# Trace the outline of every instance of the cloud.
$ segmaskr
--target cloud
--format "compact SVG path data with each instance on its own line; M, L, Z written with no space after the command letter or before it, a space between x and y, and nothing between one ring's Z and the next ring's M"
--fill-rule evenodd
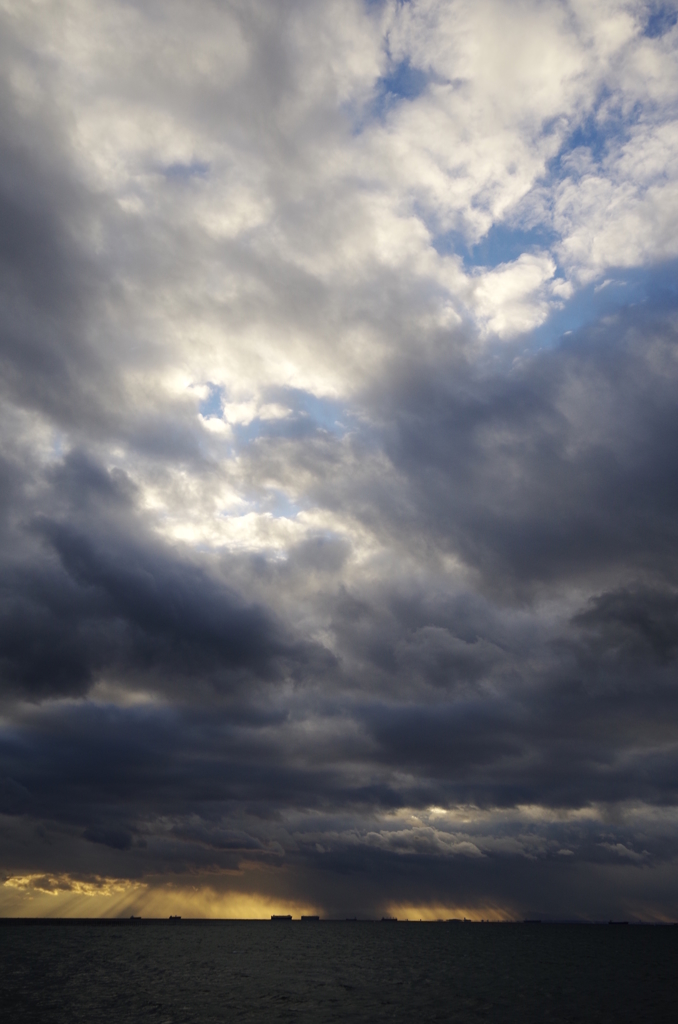
M674 458L668 439L674 426L673 394L676 340L673 309L665 314L628 309L604 323L563 340L559 347L517 360L508 373L481 375L465 364L451 366L447 375L406 364L392 381L397 400L385 395L385 406L394 412L385 428L385 444L395 466L411 481L416 520L481 572L489 585L581 578L618 566L620 571L672 576L673 565L666 562L667 540L672 535Z
M40 514L26 523L18 538L32 554L16 566L8 555L1 636L6 681L32 697L83 694L99 676L145 676L151 688L170 685L172 679L193 677L220 689L252 670L260 680L277 672L272 663L292 655L300 668L306 658L300 645L295 646L264 609L245 602L221 579L164 546L135 523L131 484L123 472L109 473L80 453L71 452L57 468L48 472L43 503L55 513L61 504L63 519Z
M141 907L302 908L343 915L445 907L482 915L661 916L675 909L676 763L676 387L676 24L669 6L611 1L554 4L426 0L409 3L111 3L103 13L86 0L2 6L0 213L0 353L3 401L0 417L0 860L13 913L31 897L73 913L87 904L110 914Z

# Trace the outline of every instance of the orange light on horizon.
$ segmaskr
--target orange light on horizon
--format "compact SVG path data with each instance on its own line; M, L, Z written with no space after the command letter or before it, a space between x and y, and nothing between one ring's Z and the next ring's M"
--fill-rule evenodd
M175 881L154 883L96 877L85 881L62 874L33 874L10 876L0 887L0 917L75 917L108 918L132 916L167 918L172 914L187 918L233 919L268 919L273 915L291 914L295 917L317 914L319 909L312 904L256 892L220 891L208 883L201 881L191 885L178 885Z

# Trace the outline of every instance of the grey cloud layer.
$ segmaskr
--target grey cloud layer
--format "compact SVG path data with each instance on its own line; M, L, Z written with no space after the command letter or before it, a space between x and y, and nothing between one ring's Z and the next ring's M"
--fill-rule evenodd
M243 854L307 865L307 869L400 877L403 857L428 875L436 858L469 856L469 838L441 848L438 835L405 828L399 842L369 840L379 816L403 807L447 806L568 808L675 804L678 601L673 555L676 514L673 382L676 344L671 314L629 314L506 372L480 375L457 363L444 379L395 375L390 396L382 387L371 411L397 410L383 429L386 472L398 481L361 480L358 502L350 472L357 436L325 442L338 447L331 481L323 484L329 505L349 505L391 542L390 570L377 581L342 581L347 541L307 540L280 563L249 555L222 557L217 576L147 534L129 480L73 452L45 473L38 502L9 507L22 525L12 528L5 551L2 647L6 699L84 695L99 679L166 695L167 709L49 707L19 714L3 741L4 811L48 821L90 844L93 864L103 848L129 852L128 873L237 866ZM520 820L507 827L516 844L482 853L493 893L516 857L547 858L555 877L570 872L569 855L588 863L661 864L672 857L672 840L639 838L622 820L606 824L603 815L558 856L568 826L553 841L524 846ZM397 571L410 545L462 557L477 591L441 592L434 570L415 585ZM354 816L349 831L315 826L313 843L302 844L266 825L292 809L329 808ZM333 653L284 621L286 603L314 587ZM294 460L310 458L307 440L293 435L253 441L255 464L264 457L294 473ZM261 821L232 847L226 839L243 812ZM246 595L268 593L271 613ZM477 900L484 890L478 880L469 888Z
M110 74L111 54L85 2L70 24L49 8L58 51L52 61L29 45L32 14L6 13L0 200L0 356L2 371L0 513L0 872L128 879L209 878L216 889L251 885L334 912L384 912L394 901L579 915L678 913L675 867L677 807L678 513L678 304L672 291L628 305L537 350L527 332L547 300L535 281L550 257L533 252L499 281L436 252L407 182L416 153L432 206L465 202L443 157L448 193L423 157L427 117L467 118L497 91L469 65L459 115L440 83L449 51L424 59L431 22L446 39L453 4L399 6L311 5L185 5L110 5L111 39L136 40L117 86ZM644 38L647 12L615 6L607 43L628 94L641 90L626 65L670 52L671 25ZM468 180L497 182L483 217L520 202L540 172L533 168L513 195L502 139L493 171L467 152ZM408 39L413 66L427 66L421 97L390 98L373 125L363 124ZM648 279L670 280L672 250L657 242ZM561 83L554 87L571 129L583 111ZM184 27L203 59L174 67ZM486 340L501 292L508 341ZM77 53L91 90L80 96L64 58ZM672 107L656 93L653 124L668 124ZM402 192L386 193L381 182L390 166ZM143 71L152 26L160 35L153 59ZM481 230L473 193L462 216ZM29 89L24 76L31 55L40 73ZM552 112L532 111L531 133Z

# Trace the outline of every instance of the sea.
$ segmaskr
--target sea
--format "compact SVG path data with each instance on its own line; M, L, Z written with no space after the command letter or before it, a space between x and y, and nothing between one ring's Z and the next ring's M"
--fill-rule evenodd
M7 1024L108 1024L211 1024L215 1022L288 1022L316 1024L327 1022L480 1022L528 1024L575 1022L674 1024L678 1021L678 926L362 921L107 921L22 922L0 921L0 1009Z

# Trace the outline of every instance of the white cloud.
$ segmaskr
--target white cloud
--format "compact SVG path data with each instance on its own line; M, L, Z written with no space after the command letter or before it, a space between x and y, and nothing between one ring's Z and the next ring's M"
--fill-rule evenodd
M131 407L159 410L189 394L173 381L222 384L226 397L222 415L198 418L204 453L219 462L240 505L254 514L256 483L226 451L234 427L289 419L289 409L266 397L268 389L289 386L346 399L381 376L395 354L435 351L440 335L472 323L489 342L530 331L566 302L580 284L603 277L610 266L631 267L678 254L678 219L675 32L655 40L640 35L646 7L628 2L551 4L428 0L370 10L359 3L198 3L95 4L82 0L3 4L5 22L19 42L7 67L15 104L38 137L48 113L73 176L102 200L94 216L73 228L86 250L112 282L93 331L104 329L120 356L120 385ZM172 520L174 535L220 543L224 529L220 484L193 481L193 495L215 487L211 500L190 498L129 453L128 469ZM554 237L488 266L464 267L465 249L501 223L512 229L545 226ZM426 75L420 95L407 99L391 96L381 114L374 105L383 78L404 62ZM584 143L563 159L561 171L548 167L569 133L588 118L603 140L602 154ZM270 529L248 529L247 536L270 544ZM448 243L437 235L456 230Z
M478 317L486 330L502 337L529 330L543 321L549 313L552 290L546 287L553 277L556 269L553 259L546 253L522 254L514 263L501 265L490 271L479 274L473 289L474 306Z

